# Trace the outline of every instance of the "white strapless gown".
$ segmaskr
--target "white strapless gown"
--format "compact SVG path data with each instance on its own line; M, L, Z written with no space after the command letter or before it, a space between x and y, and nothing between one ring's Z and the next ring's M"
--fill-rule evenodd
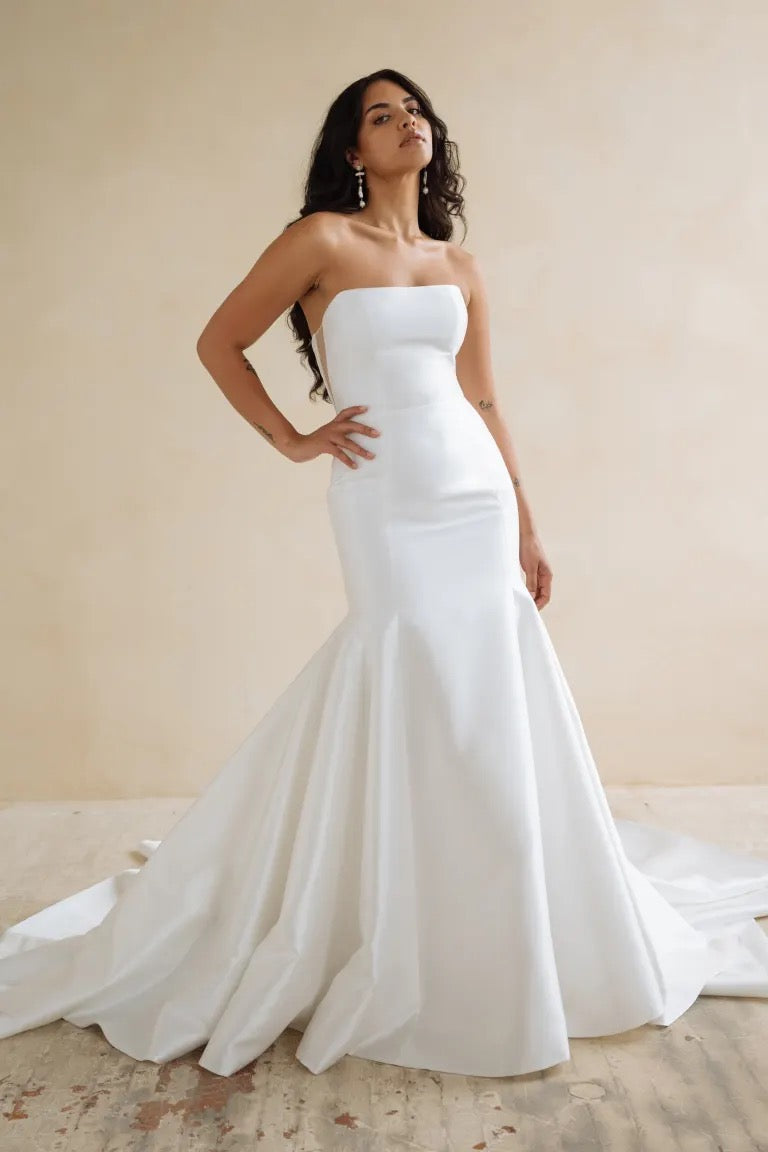
M364 403L380 438L358 437L377 454L354 470L333 459L327 500L345 578L349 611L163 840L142 842L146 861L51 905L0 935L0 1037L62 1018L80 1027L97 1023L113 1046L138 1059L165 1062L204 1045L199 1064L227 1076L257 1057L289 1026L303 1032L296 1056L310 1071L320 1074L345 1054L436 1071L493 1076L529 1073L569 1059L569 1037L593 1037L675 1020L701 993L768 997L768 939L753 918L768 915L768 861L647 825L613 820L569 687L520 568L516 495L503 459L481 415L464 397L454 367L468 319L462 293L455 284L347 289L332 299L314 344L337 408Z

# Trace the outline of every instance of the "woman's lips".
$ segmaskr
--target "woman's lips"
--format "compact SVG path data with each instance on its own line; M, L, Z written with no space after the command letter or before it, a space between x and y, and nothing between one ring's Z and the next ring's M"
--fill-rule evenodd
M407 146L409 145L425 143L425 140L421 137L415 136L417 137L411 137L402 142L401 147Z

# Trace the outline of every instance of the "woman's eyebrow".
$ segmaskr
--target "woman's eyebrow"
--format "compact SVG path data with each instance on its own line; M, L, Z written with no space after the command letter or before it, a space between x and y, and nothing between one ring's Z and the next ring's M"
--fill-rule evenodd
M367 115L372 110L379 108L391 107L390 102L382 101L383 102L378 102L371 105L365 110L364 115ZM404 97L401 103L404 104L416 98L412 95L409 96Z

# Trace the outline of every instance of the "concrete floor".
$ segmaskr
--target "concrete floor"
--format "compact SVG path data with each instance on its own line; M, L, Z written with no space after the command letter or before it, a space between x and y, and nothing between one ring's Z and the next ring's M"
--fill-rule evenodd
M768 1000L702 997L668 1029L645 1027L602 1040L571 1040L571 1060L553 1069L518 1077L491 1079L403 1069L349 1056L318 1077L293 1059L301 1034L287 1030L263 1055L230 1078L217 1077L195 1064L199 1050L163 1066L135 1061L112 1048L95 1025L84 1030L61 1021L0 1041L0 1150L34 1152L232 1152L239 1149L361 1152L507 1150L577 1152L768 1152ZM143 838L161 838L192 802L188 799L133 802L12 803L0 806L1 881L0 925L5 926L102 877L142 862L131 850ZM614 816L650 821L768 858L768 787L606 789Z

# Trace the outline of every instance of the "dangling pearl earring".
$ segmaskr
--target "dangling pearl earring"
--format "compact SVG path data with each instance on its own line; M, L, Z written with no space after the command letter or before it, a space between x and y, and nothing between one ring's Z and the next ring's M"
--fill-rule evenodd
M356 170L356 174L358 181L359 208L363 208L365 205L365 201L363 193L363 187L362 182L363 180L364 170L362 166Z
M427 179L427 171L426 166L423 170L423 175L422 192L425 196L428 192Z

